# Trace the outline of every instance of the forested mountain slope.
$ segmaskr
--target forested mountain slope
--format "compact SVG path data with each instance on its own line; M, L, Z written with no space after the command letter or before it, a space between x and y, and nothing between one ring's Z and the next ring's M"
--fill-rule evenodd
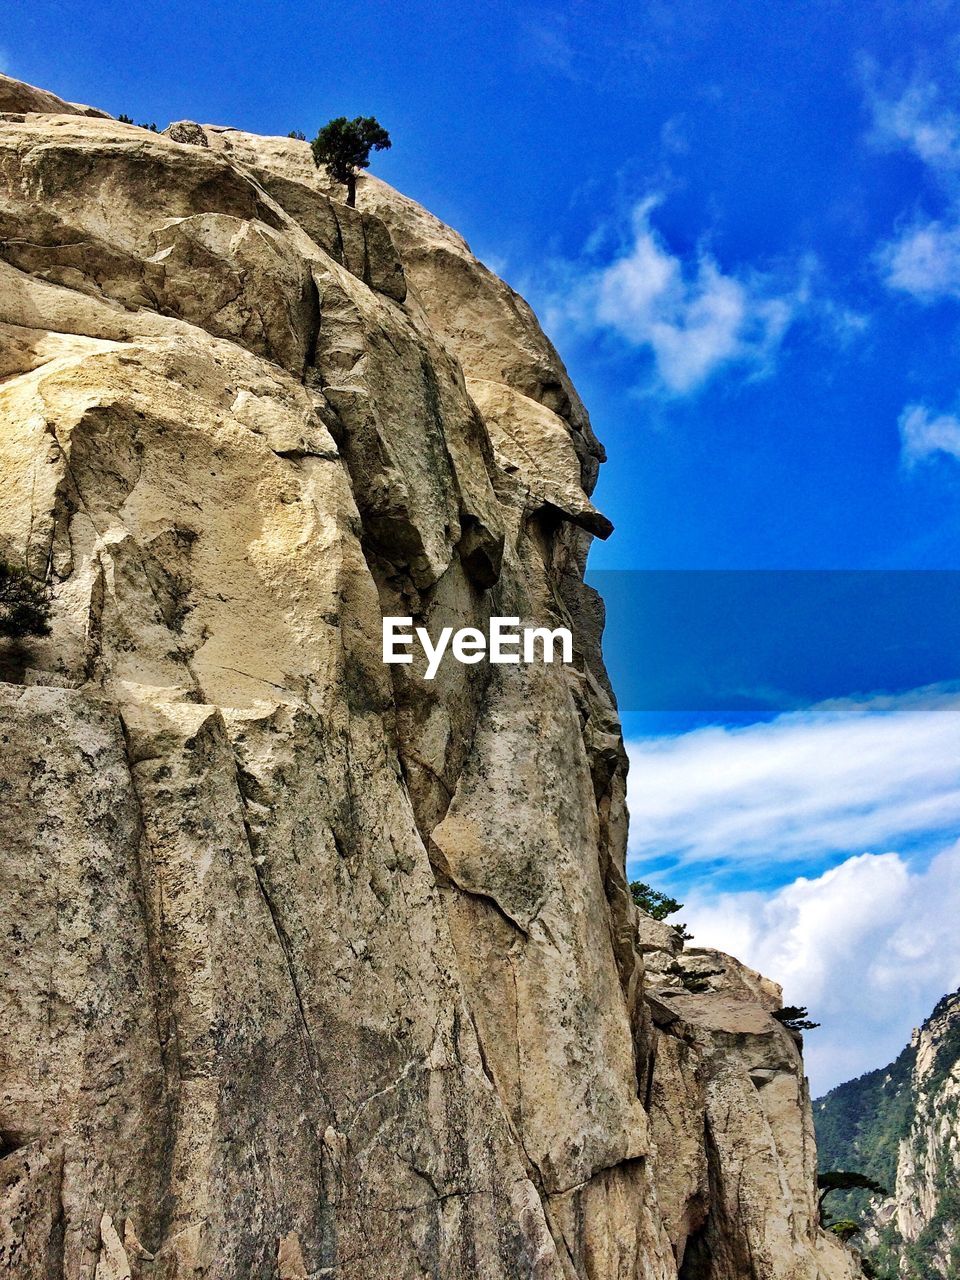
M860 1245L869 1266L884 1280L898 1276L908 1280L958 1280L960 1272L960 996L959 991L944 997L893 1064L841 1085L813 1103L821 1170L854 1170L874 1178L889 1191L886 1198L860 1191L832 1192L825 1205L833 1218L848 1217L863 1223Z

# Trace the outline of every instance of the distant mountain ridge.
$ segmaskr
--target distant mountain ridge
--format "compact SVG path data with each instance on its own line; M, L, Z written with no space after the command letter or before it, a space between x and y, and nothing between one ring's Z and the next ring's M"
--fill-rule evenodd
M856 1170L875 1179L887 1188L890 1195L884 1200L863 1191L832 1194L825 1207L834 1219L849 1217L864 1225L858 1241L864 1256L866 1273L884 1280L960 1280L960 991L944 996L893 1064L840 1085L813 1103L820 1169Z

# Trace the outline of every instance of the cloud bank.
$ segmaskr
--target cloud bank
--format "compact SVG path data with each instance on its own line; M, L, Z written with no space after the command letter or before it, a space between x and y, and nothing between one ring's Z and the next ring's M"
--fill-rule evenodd
M786 1002L807 1005L822 1027L806 1036L806 1060L815 1093L891 1061L940 996L960 983L960 844L953 843L960 826L960 694L936 688L896 697L835 701L744 728L704 728L680 736L629 742L630 874L676 893L685 901L681 917L698 944L725 950L783 984Z
M919 869L897 853L856 855L816 878L801 877L769 895L753 892L723 894L713 898L695 893L686 897L683 916L698 945L717 946L781 982L787 1003L806 1004L821 1027L805 1036L805 1059L814 1094L892 1061L940 996L960 984L960 845L953 845Z

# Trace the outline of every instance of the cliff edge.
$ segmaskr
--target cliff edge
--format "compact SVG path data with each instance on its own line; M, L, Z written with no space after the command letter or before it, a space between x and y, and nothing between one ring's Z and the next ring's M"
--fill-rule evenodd
M676 932L636 913L625 884L625 754L599 647L603 607L581 580L590 539L611 529L589 498L603 453L561 362L527 305L427 211L368 176L349 210L316 172L306 144L180 121L160 136L0 76L0 556L51 588L52 634L4 649L0 690L3 994L0 1057L0 1275L26 1280L264 1280L536 1277L540 1280L832 1280L855 1275L851 1256L816 1227L812 1125L798 1041L772 1017L779 991L731 958L682 951ZM381 618L411 614L424 627L484 625L492 613L574 630L572 666L442 666L439 676L381 662Z

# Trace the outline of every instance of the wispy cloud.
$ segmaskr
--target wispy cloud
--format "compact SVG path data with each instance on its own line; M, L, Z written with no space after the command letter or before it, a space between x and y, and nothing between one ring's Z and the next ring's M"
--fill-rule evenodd
M523 20L521 26L522 51L524 59L550 72L572 80L577 79L576 56L575 47L568 34L568 16L561 11L544 10L530 13Z
M938 220L912 224L896 238L879 247L877 259L887 287L909 293L921 302L931 302L943 297L960 297L960 226Z
M637 740L628 743L631 766L628 797L631 816L630 859L635 870L654 863L684 873L696 865L700 877L727 883L746 872L755 879L761 870L773 881L772 869L804 867L819 871L841 853L884 850L960 828L960 693L935 689L912 694L861 700L838 700L741 728L708 727L675 737Z
M651 219L660 199L656 194L641 201L633 210L630 236L613 258L600 265L592 261L560 264L559 282L547 304L548 327L607 332L631 346L651 353L659 389L679 396L695 392L724 367L737 366L748 376L758 377L770 372L781 342L807 298L802 280L787 286L772 275L753 270L725 271L704 246L688 256L673 253Z
M696 893L688 896L682 914L698 945L714 946L733 954L783 984L786 1003L805 1004L822 1027L805 1036L805 1061L815 1094L893 1059L909 1038L910 1030L926 1016L940 996L960 984L960 936L955 923L960 911L960 845L942 851L922 868L895 852L856 855L816 878L801 877L773 893L742 892L710 896Z
M667 119L662 126L660 132L661 144L665 152L677 155L686 155L690 150L690 144L686 129L687 121L684 112Z
M947 205L942 217L913 216L892 239L880 246L876 260L886 284L892 289L908 293L925 304L943 297L960 297L960 114L944 101L943 95L934 81L915 81L897 96L885 96L868 77L867 94L873 118L872 141L883 149L906 151L921 161Z
M934 81L916 79L901 93L892 97L886 96L875 85L875 72L867 77L867 96L873 119L873 141L877 146L892 148L904 148L912 152L938 175L960 173L960 114L944 102L941 90Z
M902 458L907 467L941 453L960 460L960 418L950 413L935 415L923 404L914 404L906 407L899 418Z
M867 68L867 95L873 118L872 140L878 147L909 152L922 162L943 207L937 218L912 213L891 239L877 247L875 262L887 288L906 294L925 306L945 299L960 300L960 112L947 102L939 86L933 81L916 79L898 95L886 96L876 88L876 68ZM936 413L923 404L913 403L904 408L899 419L902 461L908 469L939 454L960 460L960 419L952 413Z

